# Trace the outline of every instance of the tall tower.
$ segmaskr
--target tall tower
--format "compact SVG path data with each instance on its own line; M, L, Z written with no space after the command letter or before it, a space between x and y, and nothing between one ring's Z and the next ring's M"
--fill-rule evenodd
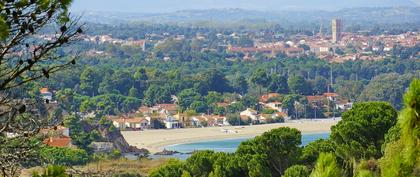
M334 43L338 43L336 42L340 41L341 37L342 27L342 23L341 19L333 19L332 22L332 42Z

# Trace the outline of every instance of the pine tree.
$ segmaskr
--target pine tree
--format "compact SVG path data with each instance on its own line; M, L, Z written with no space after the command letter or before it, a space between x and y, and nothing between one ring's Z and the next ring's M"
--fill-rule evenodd
M383 177L409 177L420 176L420 80L415 79L411 84L407 92L404 97L404 109L400 112L397 125L399 125L401 129L401 135L400 139L393 142L388 143L386 148L384 157L381 160L381 172Z

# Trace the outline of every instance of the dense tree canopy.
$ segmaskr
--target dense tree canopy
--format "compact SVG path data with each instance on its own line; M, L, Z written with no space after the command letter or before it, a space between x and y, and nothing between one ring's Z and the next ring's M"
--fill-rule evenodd
M331 139L335 144L335 150L337 155L345 161L351 164L351 159L357 159L355 160L374 158L378 158L382 156L381 147L384 142L385 136L389 129L396 124L397 118L397 112L389 103L379 102L367 102L365 103L358 103L354 105L352 109L342 114L342 120L336 125L331 128Z
M237 150L237 154L242 155L257 155L261 157L264 163L268 166L271 175L276 176L283 175L285 170L294 163L299 155L299 146L301 143L301 136L300 132L295 129L287 128L277 128L263 134L264 135L259 136L254 139L246 141L241 143Z

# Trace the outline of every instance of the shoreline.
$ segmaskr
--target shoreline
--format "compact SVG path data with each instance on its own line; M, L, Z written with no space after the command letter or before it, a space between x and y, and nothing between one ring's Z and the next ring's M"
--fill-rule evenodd
M330 128L342 119L323 119L321 120L301 120L284 123L269 124L246 126L235 126L217 127L195 128L168 129L137 131L122 131L121 133L130 145L149 150L152 154L157 152L161 152L165 147L174 145L185 144L203 141L213 141L229 139L250 138L257 136L272 129L283 127L295 128L302 132L302 134L308 134L325 133L330 132Z

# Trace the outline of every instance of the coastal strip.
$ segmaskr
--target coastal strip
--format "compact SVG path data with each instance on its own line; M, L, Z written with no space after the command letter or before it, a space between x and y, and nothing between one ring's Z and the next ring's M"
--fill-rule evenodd
M316 133L322 133L329 132L331 127L337 123L340 119L325 119L323 120L302 120L285 123L269 124L246 126L213 127L201 128L166 129L156 130L134 131L123 131L122 133L127 142L131 145L140 148L146 148L152 153L160 152L165 147L170 145L190 143L200 141L221 140L226 139L251 137L260 135L265 132L275 128L284 127L296 128L305 134Z

